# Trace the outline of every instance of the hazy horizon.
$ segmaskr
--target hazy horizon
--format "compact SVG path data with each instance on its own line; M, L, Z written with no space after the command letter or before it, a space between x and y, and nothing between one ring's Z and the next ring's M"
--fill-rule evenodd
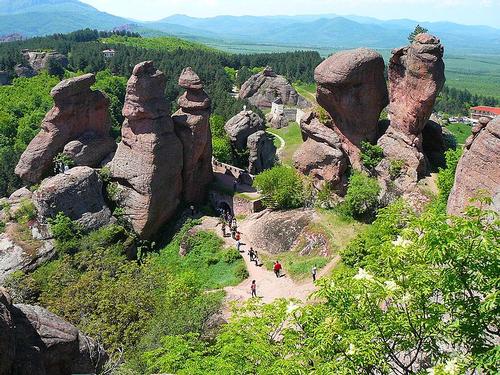
M445 0L441 1L429 0L307 0L276 0L272 2L261 0L246 1L238 0L129 0L125 3L121 0L80 0L91 5L102 11L126 18L141 21L156 21L172 15L179 14L204 18L224 15L241 16L279 16L335 14L342 16L354 15L377 18L381 20L402 19L410 19L422 22L451 22L469 25L483 25L500 28L500 20L497 16L500 12L500 0Z

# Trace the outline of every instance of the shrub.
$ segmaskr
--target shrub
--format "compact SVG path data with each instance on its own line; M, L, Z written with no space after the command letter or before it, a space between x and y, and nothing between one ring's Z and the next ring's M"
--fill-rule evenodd
M255 186L260 190L263 196L263 201L266 206L277 209L288 209L297 208L303 205L304 201L304 189L302 179L294 169L283 166L276 166L257 175L254 182Z
M446 164L446 168L440 168L439 171L437 181L437 185L439 189L439 201L446 203L449 195L454 184L455 174L458 162L462 154L462 149L460 148L455 150L449 150L445 152Z
M331 121L331 118L327 111L323 108L319 106L316 106L314 110L317 115L319 120L322 124L326 124Z
M367 142L361 142L361 157L363 165L367 168L371 170L377 166L383 158L384 154L383 155L383 150L380 146L376 145L372 145L371 143Z
M396 160L390 160L389 172L390 178L394 180L395 179L401 175L402 169L404 165L404 161L399 159L394 159Z
M226 136L226 133L224 127L225 124L224 117L220 115L211 115L209 121L212 134L213 137L222 138Z
M249 274L245 264L244 263L240 263L235 269L235 275L238 279L243 280L247 279L249 276Z
M78 241L81 236L81 226L77 222L73 221L63 213L59 212L54 219L49 219L50 230L56 241L56 248L59 252L64 253L73 253L77 249L79 245L79 241Z
M22 224L26 224L29 221L35 218L37 213L36 209L32 201L26 198L21 201L20 205L15 214L15 219L18 223Z
M241 255L240 254L236 249L232 248L228 249L226 249L222 254L222 260L226 263L230 264L235 262L241 259Z
M359 172L354 172L349 179L349 184L343 205L346 213L355 218L359 218L364 216L373 214L377 208L378 202L378 196L380 192L380 187L376 179L368 177L366 174Z
M220 137L214 136L212 139L212 147L213 151L212 151L214 158L221 162L225 163L232 164L233 160L232 153L232 149L230 141L227 137Z

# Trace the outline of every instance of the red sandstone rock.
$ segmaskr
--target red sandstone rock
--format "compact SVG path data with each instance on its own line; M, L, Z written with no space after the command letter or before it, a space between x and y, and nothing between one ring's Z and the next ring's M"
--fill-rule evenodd
M183 185L183 198L188 203L202 203L206 197L208 186L213 179L212 160L212 139L209 121L210 115L210 99L203 89L203 85L197 74L189 67L183 70L179 79L179 85L187 90L179 99L178 103L181 108L172 116L175 126L175 131L183 146L183 169L182 173Z
M34 183L40 182L42 178L51 168L55 156L62 151L67 143L76 139L85 133L90 132L94 133L96 137L108 138L111 125L110 117L108 113L109 101L101 91L94 91L89 88L95 81L95 77L92 73L63 81L52 89L51 95L54 99L55 105L47 114L42 123L40 132L30 143L16 166L15 173L27 182Z
M271 137L263 130L260 130L250 135L247 140L247 148L249 152L249 159L248 172L255 175L265 170L273 167L276 161L276 148Z
M450 215L458 215L464 212L465 208L470 205L478 205L469 201L480 194L488 194L493 200L493 204L488 208L500 213L500 116L491 121L476 134L469 147L466 148L458 164L455 177L455 182L449 197L447 210Z
M333 128L337 133L342 143L342 147L348 156L352 165L360 168L360 146L363 141L376 142L379 115L388 102L387 89L384 77L384 62L382 56L373 50L361 48L353 50L344 51L334 54L321 63L315 70L315 79L318 84L317 91L317 101L330 114L333 124Z
M118 186L117 204L125 210L125 215L130 221L135 231L143 238L149 238L154 235L158 228L171 218L179 204L182 188L183 151L181 142L174 132L174 125L169 113L169 106L164 96L165 82L165 75L155 68L151 60L136 65L128 82L123 114L126 118L122 127L122 139L110 164L111 176Z

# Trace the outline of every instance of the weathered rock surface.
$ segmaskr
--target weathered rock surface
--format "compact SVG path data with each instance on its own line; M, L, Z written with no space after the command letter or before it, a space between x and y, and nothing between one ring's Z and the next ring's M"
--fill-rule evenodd
M23 248L21 245L14 242L7 233L0 234L0 285L4 282L7 276L16 271L30 272L34 270L43 263L53 259L57 254L52 241L51 240L43 241L35 250Z
M328 113L332 120L332 128L339 135L343 150L348 156L352 165L356 167L360 167L360 146L362 141L376 142L378 121L382 109L388 104L387 88L384 77L384 62L381 55L370 49L361 48L353 50L345 51L334 54L321 63L315 70L315 79L318 85L317 90L317 101Z
M54 218L58 212L63 212L65 215L81 224L87 230L94 230L109 223L111 217L111 213L104 201L103 192L103 185L96 171L89 167L76 167L53 177L43 180L39 188L33 193L33 201L38 211L38 214L41 222L46 222L48 218Z
M208 186L213 179L212 160L212 139L209 121L210 115L210 99L203 89L203 85L197 74L189 67L183 70L179 79L179 85L187 91L179 98L178 102L180 109L172 115L175 127L175 132L181 141L183 148L183 168L182 172L183 186L183 198L188 203L201 203L205 199Z
M348 166L348 160L342 151L340 139L334 131L319 121L312 112L307 112L302 119L301 124L302 137L305 142L298 148L293 157L294 161L294 166L303 174L311 177L315 188L320 191L327 182L337 193L342 193L346 183L345 173Z
M77 328L41 307L21 304L14 305L5 290L0 288L0 343L0 375L48 375L69 375L75 373L95 373L101 370L108 357L105 351L91 338L82 334Z
M14 172L24 180L31 183L38 183L51 167L55 156L62 151L65 145L69 142L77 139L82 135L88 132L94 133L96 137L103 138L109 137L111 123L108 111L109 101L102 92L91 90L91 86L95 81L95 77L92 73L62 81L52 89L51 94L55 103L54 107L48 112L42 123L40 132L30 143L20 159Z
M274 145L273 141L265 131L261 130L250 135L247 140L247 147L249 151L249 161L248 172L251 174L257 174L267 169L272 168L276 161L276 148Z
M450 215L458 215L463 213L466 207L472 205L476 205L479 203L471 203L470 200L481 194L487 194L494 200L489 208L500 213L500 116L490 121L487 125L483 125L485 121L475 128L472 138L465 149L456 169L455 182L449 197L447 210Z
M423 152L429 163L435 168L440 167L445 169L446 163L444 154L447 149L447 145L445 141L445 134L441 125L433 121L429 120L425 126L422 132L422 144Z
M11 80L11 78L10 74L6 71L0 71L0 86L5 85L6 85L10 84Z
M398 157L405 162L410 173L417 172L416 177L424 174L428 168L423 152L423 137L422 132L431 115L435 100L445 81L444 73L443 48L438 38L427 34L419 34L410 46L394 50L390 62L388 72L389 76L390 98L389 112L390 124L388 131L380 139L378 143L384 150L385 154L391 158Z
M96 136L96 133L88 132L83 134L77 139L68 143L64 146L63 153L73 160L75 166L81 166L98 167L105 158L116 149L117 145L114 139L108 136L104 137Z
M257 131L264 130L265 128L263 120L255 113L249 110L244 110L230 119L225 125L224 128L229 137L232 144L235 149L242 150L247 146L247 141L249 136Z
M29 78L33 77L37 75L37 72L30 66L26 66L21 64L17 64L14 68L14 72L17 77L22 78Z
M309 105L305 99L299 95L285 77L276 74L270 67L266 67L262 72L252 76L242 85L238 96L242 99L246 99L252 104L258 107L264 107L269 108L278 97L282 100L283 104L297 106L303 108Z
M60 53L53 51L27 51L23 53L23 55L29 65L37 72L48 69L50 61L53 61L59 64L61 67L66 68L68 65L68 60L66 56Z
M182 190L183 151L181 142L174 131L174 125L169 112L169 106L164 96L165 82L165 75L155 68L151 61L146 61L135 66L133 73L128 82L123 114L126 118L122 127L122 139L110 164L111 177L118 186L117 204L123 208L135 231L143 238L150 238L159 227L172 217L179 203Z

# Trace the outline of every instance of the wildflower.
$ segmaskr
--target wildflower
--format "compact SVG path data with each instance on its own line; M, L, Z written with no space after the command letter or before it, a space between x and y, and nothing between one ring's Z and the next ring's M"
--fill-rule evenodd
M456 375L459 373L459 369L456 358L453 359L449 360L448 360L445 365L443 371L448 375Z
M412 241L404 239L400 236L398 236L396 240L392 241L392 244L395 246L397 246L405 248L411 245L412 243Z
M356 353L356 349L354 344L350 343L349 346L349 348L347 352L346 351L346 355L354 355Z
M398 285L392 280L388 280L384 282L385 287L387 291L393 292L397 290L398 289Z
M362 268L359 268L358 272L354 277L354 279L359 280L365 280L372 281L374 277Z

